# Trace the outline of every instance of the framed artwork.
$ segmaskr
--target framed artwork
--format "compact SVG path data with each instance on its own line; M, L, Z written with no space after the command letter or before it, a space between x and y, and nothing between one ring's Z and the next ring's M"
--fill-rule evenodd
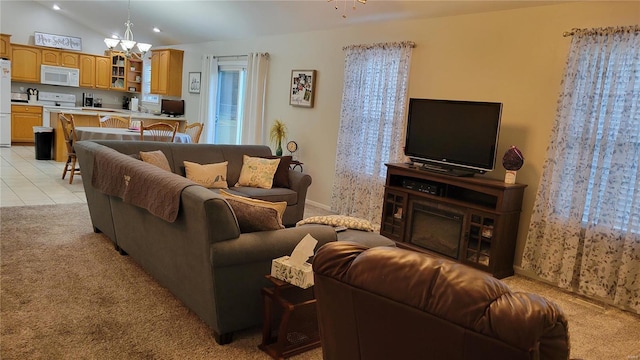
M192 93L200 93L201 77L201 72L189 72L189 92Z
M289 104L293 106L313 108L314 102L316 71L317 70L292 70L290 86L289 90L290 100Z

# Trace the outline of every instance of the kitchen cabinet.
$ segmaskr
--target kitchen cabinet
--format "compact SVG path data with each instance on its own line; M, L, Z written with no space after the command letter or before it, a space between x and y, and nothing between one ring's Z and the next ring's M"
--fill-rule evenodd
M96 61L95 56L82 54L84 55L80 55L79 62L80 68L79 86L85 88L95 88L96 66Z
M0 57L5 58L11 58L11 46L10 39L11 35L5 34L0 34Z
M110 85L111 58L106 56L95 56L95 88L102 89L109 89Z
M126 72L127 60L123 53L118 51L110 51L111 61L111 69L110 90L117 90L126 91Z
M80 70L80 79L79 83L80 87L86 88L109 89L110 85L111 57L97 56L84 54L80 54L79 58Z
M151 50L151 93L154 94L180 97L182 89L182 76L183 56L184 52L181 50L167 49L161 50Z
M79 54L77 53L68 52L51 49L41 49L42 64L48 65L75 68L79 68Z
M40 48L22 45L13 44L11 45L12 73L12 81L33 82L40 83L41 50Z
M43 111L41 106L19 105L11 105L11 143L34 143L34 137L33 126L43 126L42 117Z
M127 82L127 91L132 92L140 93L142 88L142 76L143 64L141 60L129 59L128 61L129 67L128 65Z

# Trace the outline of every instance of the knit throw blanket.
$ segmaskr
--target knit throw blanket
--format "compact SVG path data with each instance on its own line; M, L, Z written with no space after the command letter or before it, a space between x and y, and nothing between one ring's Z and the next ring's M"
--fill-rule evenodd
M136 159L109 148L99 149L95 154L92 180L92 186L103 193L121 198L125 202L146 209L152 214L169 222L174 222L178 216L181 193L186 187L197 184L190 180L162 169L151 164Z

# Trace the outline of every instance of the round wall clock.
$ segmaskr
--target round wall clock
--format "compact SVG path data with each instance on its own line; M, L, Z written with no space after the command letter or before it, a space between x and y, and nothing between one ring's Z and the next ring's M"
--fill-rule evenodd
M289 141L286 146L287 149L291 154L297 151L298 147L297 143L294 141Z

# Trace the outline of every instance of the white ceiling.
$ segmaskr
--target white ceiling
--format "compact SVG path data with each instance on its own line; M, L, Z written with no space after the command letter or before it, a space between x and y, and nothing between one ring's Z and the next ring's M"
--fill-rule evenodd
M329 29L356 24L390 20L447 16L553 4L563 1L530 1L516 0L486 1L482 0L462 1L455 0L439 1L368 0L366 4L361 4L354 0L291 0L287 1L253 0L131 0L131 18L135 40L163 46L245 38L260 36ZM123 37L127 15L128 0L34 0L40 4L51 9L54 3L61 5L60 13L107 37L114 32ZM162 29L161 33L152 33L154 25Z

